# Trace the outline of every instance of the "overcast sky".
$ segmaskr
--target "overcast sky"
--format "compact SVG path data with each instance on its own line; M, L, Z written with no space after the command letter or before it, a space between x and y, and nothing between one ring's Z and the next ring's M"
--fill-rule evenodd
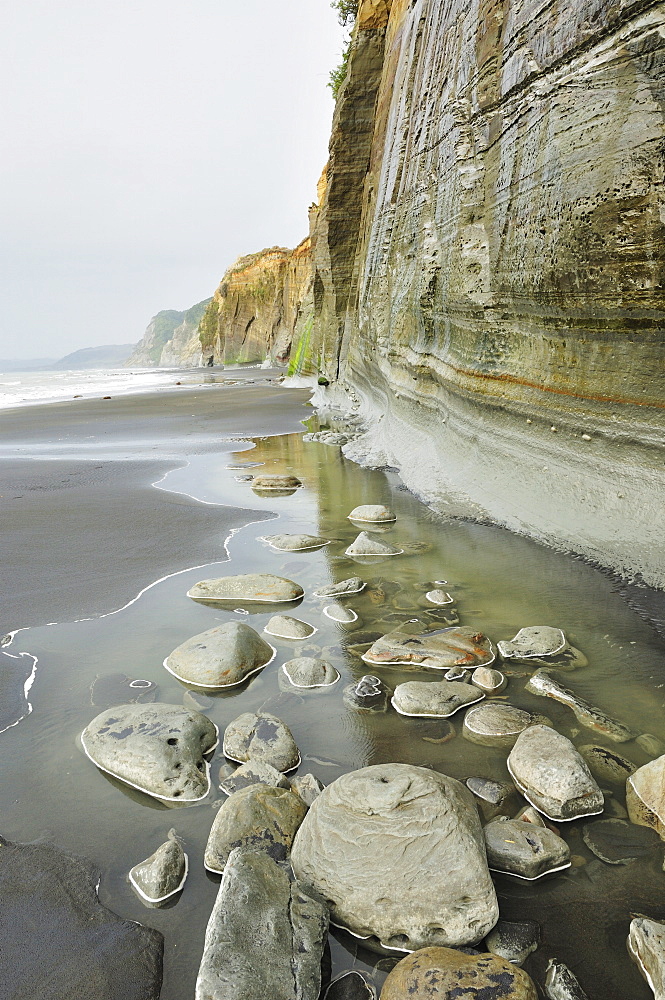
M307 207L315 198L317 178L326 159L333 104L327 84L329 71L339 60L344 39L328 0L16 0L4 8L0 48L0 143L0 357L59 356L81 347L138 341L153 313L165 308L184 309L213 293L226 267L239 255L273 245L295 246L307 233Z

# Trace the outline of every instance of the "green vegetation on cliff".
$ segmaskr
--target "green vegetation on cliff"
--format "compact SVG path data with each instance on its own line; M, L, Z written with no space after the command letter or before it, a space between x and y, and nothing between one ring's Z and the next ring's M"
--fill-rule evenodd
M219 304L214 298L209 301L205 310L199 322L198 332L203 351L213 349L218 330L218 322Z
M346 42L341 61L331 72L330 70L328 85L332 91L334 100L336 101L341 87L347 75L351 43L350 35ZM359 0L333 0L331 7L337 11L339 23L343 26L353 26L358 12Z

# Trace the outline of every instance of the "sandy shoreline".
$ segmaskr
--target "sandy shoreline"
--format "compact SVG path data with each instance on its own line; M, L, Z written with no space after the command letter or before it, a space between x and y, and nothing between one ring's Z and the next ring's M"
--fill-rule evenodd
M224 542L230 531L267 516L264 512L232 507L213 506L152 486L172 469L186 465L190 455L231 451L234 441L302 430L301 420L308 415L306 391L287 391L270 382L271 373L252 372L253 384L186 387L120 396L109 400L87 399L19 407L3 411L0 435L0 497L3 529L0 564L3 598L0 616L0 631L103 614L123 606L154 581L185 568L225 558Z

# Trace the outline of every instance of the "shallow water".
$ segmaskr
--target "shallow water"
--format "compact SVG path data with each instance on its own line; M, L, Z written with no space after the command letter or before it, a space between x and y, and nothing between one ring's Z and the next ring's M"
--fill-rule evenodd
M355 632L387 630L425 610L419 602L435 580L446 580L462 624L482 630L496 642L526 625L545 624L560 627L590 663L562 677L566 685L639 733L649 732L664 740L665 674L662 643L627 606L604 576L588 566L494 527L440 520L408 493L394 473L364 470L346 461L338 450L290 435L258 441L254 450L215 457L206 454L168 475L160 487L192 495L202 501L274 512L277 519L248 525L227 540L231 561L177 574L151 587L125 609L98 619L19 631L8 651L38 656L36 678L29 694L33 712L1 736L3 767L0 800L3 836L25 842L40 837L91 858L103 871L99 898L117 913L157 928L166 936L163 1000L192 998L206 925L220 879L203 871L202 855L215 810L224 798L215 786L223 757L219 749L212 762L213 792L194 807L168 808L100 773L77 747L77 735L102 708L91 705L90 687L97 677L120 672L158 684L157 700L180 705L187 689L162 667L163 658L186 638L239 615L192 602L185 593L198 579L259 570L287 576L303 585L307 596L292 613L316 626L319 632L303 643L270 638L279 653L273 663L241 687L212 695L208 716L221 728L242 712L263 708L281 717L291 728L304 758L299 773L311 771L326 784L350 769L393 760L430 767L461 779L474 775L509 780L505 751L474 745L461 736L462 711L452 718L455 737L441 744L448 722L404 718L391 709L384 713L356 713L342 702L342 687L366 673L378 673L390 687L405 679L431 679L435 674L367 666L347 649ZM552 955L570 964L592 1000L647 1000L651 995L624 948L631 910L665 917L665 874L661 871L662 850L624 867L606 865L588 852L578 822L560 826L578 866L553 879L533 885L496 877L503 917L538 919L544 927L544 942L524 966L542 983L545 961ZM182 896L161 909L145 909L127 883L127 871L164 841L171 826L184 840L191 870ZM346 519L348 512L360 503L386 503L397 511L398 522L379 536L398 546L426 542L428 551L358 564L343 553L360 529ZM581 726L568 708L524 692L525 676L511 676L503 700L547 715L559 731L578 744L603 743L639 765L650 759L635 741L615 745ZM278 667L294 655L315 655L321 648L343 675L334 687L300 695L279 691ZM360 615L352 626L339 626L321 613L325 603L311 596L320 585L354 575L381 583L342 602ZM259 461L265 466L247 472L295 473L305 485L290 496L258 497L229 465ZM379 981L395 960L372 955L346 934L335 931L331 943L334 970L376 967ZM290 531L325 535L333 543L319 551L289 554L272 551L259 536ZM276 608L253 612L243 620L260 630ZM623 789L611 787L617 802L624 803Z

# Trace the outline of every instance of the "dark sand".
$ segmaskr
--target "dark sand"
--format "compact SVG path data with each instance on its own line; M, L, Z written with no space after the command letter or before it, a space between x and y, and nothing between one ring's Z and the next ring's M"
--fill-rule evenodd
M231 530L267 515L235 507L213 506L151 486L171 469L184 465L190 455L231 450L230 441L302 430L300 421L309 415L306 390L284 390L270 381L275 373L251 373L255 384L190 386L111 398L74 400L16 408L0 412L0 500L2 513L0 630L3 634L16 628L92 616L118 609L157 579L185 568L225 558L224 540Z

